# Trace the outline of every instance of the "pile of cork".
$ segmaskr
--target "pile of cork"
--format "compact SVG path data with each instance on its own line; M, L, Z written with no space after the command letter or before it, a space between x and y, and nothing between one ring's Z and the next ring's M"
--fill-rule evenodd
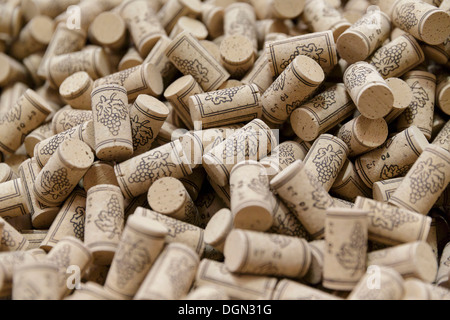
M0 299L130 300L327 299L450 299L450 73L450 0L205 0L1 0L0 11Z

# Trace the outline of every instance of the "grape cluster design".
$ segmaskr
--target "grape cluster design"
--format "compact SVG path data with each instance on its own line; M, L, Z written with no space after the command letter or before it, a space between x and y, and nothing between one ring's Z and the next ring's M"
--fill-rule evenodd
M16 244L15 240L13 239L9 231L5 230L4 229L2 234L1 241L1 245L4 246L10 247L14 247Z
M43 146L40 150L40 154L43 155L53 155L54 153L62 142L71 137L75 132L75 128L74 130L73 128L56 135L48 141L48 143Z
M122 288L138 273L142 272L145 268L150 262L151 258L142 240L135 241L129 237L123 237L121 240L122 245L120 249L116 254L115 259L116 264L115 265L118 274L117 281L117 285Z
M397 12L395 22L400 28L406 31L408 31L418 23L418 19L416 17L413 12L415 9L415 4L411 3L409 3L401 6L397 8L396 9Z
M384 229L391 230L391 231L406 223L413 222L417 222L418 218L412 215L408 215L404 212L397 208L391 206L387 204L373 201L371 201L368 206L369 212L368 216L371 220L371 224L375 227L379 227Z
M85 208L83 207L77 207L75 211L75 214L70 221L72 224L75 236L77 238L81 240L84 240L84 234Z
M60 168L52 174L49 170L43 173L43 179L42 186L45 191L42 195L50 195L56 200L60 196L67 194L69 192L71 184L67 177L68 173L66 168Z
M241 87L235 87L231 88L226 89L209 92L208 92L206 98L205 96L205 101L210 101L215 105L219 105L222 103L228 102L232 102L233 101L233 97L241 90Z
M234 139L230 138L230 139L225 140L225 147L223 153L223 158L236 157L239 155L246 157L249 157L257 154L258 149L259 145L259 137L261 134L260 132L256 132L251 128L243 128L238 136Z
M344 79L345 84L349 91L356 87L360 86L365 83L367 75L373 72L374 71L370 68L363 66L358 66L358 65L351 68L350 72L345 74Z
M208 75L208 69L207 69L196 59L192 61L187 59L182 59L178 57L174 57L173 59L176 66L184 75L189 75L193 76L197 83L202 84L203 82L207 83L209 82Z
M336 176L339 170L342 159L343 153L341 150L335 151L331 145L327 145L329 146L323 148L319 148L317 153L313 161L316 167L316 170L318 175L318 179L321 183L325 184L329 181Z
M403 42L389 47L383 47L376 51L372 59L371 63L377 70L382 76L387 77L389 73L399 68L400 66L400 59L401 61L403 51L407 48L407 42Z
M128 182L133 183L141 183L147 180L154 180L163 176L166 177L172 174L170 167L176 168L176 165L167 161L170 154L168 153L162 153L159 151L155 151L153 154L143 158L138 164L136 168L136 171L132 173L128 179Z
M324 50L323 48L318 48L316 44L312 43L308 43L310 44L304 44L297 46L295 51L290 55L288 59L283 61L280 65L281 70L284 70L297 56L302 55L308 56L310 58L314 60L318 63L320 64L322 62L326 64L327 60L321 56L323 54Z
M426 160L418 163L414 170L409 178L411 182L410 185L411 190L410 197L410 201L414 204L426 197L428 193L434 194L443 188L445 179L445 173L440 170L443 165L441 164L433 164L433 159L430 158Z
M127 107L124 102L120 99L115 99L116 93L114 93L108 98L101 96L100 101L95 107L97 112L97 120L107 128L113 136L117 136L119 133L121 125L121 122L127 119Z

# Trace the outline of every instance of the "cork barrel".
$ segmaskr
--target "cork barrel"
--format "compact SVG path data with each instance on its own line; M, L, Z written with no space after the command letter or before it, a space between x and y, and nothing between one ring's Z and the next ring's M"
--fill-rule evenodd
M14 59L4 53L0 52L0 71L1 69L0 76L0 87L4 87L10 83L19 82L29 83L28 73L25 67L21 63Z
M12 180L17 179L18 177L16 174L8 164L4 163L0 163L0 183L6 182Z
M206 285L191 290L188 294L184 299L185 300L229 300L229 297L221 290L213 286L206 286Z
M360 196L365 197L369 197L373 194L370 188L366 186L358 174L357 170L353 162L347 159L344 164L342 168L336 178L331 188L331 193L345 200L353 202L355 201L356 197Z
M123 56L118 65L118 71L122 71L131 68L141 65L144 61L137 50L133 47L130 47L127 52Z
M232 78L239 79L243 77L249 69L253 66L254 62L254 51L253 46L250 40L246 37L242 35L236 34L237 35L226 36L220 45L220 55L222 64L225 68L230 74Z
M437 145L445 149L450 152L450 143L449 145L450 137L450 121L447 121L447 122L442 129L441 129L432 142L433 145Z
M394 96L394 103L391 111L384 118L389 126L392 122L396 119L408 108L413 99L413 94L410 86L402 79L393 77L385 80L387 84L391 90Z
M64 101L68 104L74 109L91 110L91 94L93 87L93 81L87 72L83 71L75 73L64 80L59 88L59 93Z
M82 110L67 108L67 109L63 108L55 113L52 118L52 128L54 133L57 134L66 131L93 119L93 114L92 110Z
M403 179L403 177L398 177L400 178L394 178L385 180L381 180L374 183L372 187L372 194L373 200L375 200L381 202L385 202L387 203L392 195L397 189L400 185Z
M1 235L0 252L5 251L22 251L27 250L29 243L27 239L16 229L4 219L0 216L0 220L3 225L3 229Z
M12 293L12 300L59 300L58 289L59 286L58 281L58 277L59 271L57 267L47 262L34 262L19 267L14 271Z
M172 40L166 36L162 36L158 42L155 45L148 55L144 60L143 64L149 63L154 65L156 69L160 74L163 80L163 84L166 89L176 75L178 71L176 68L165 54L165 50L170 44Z
M44 80L37 75L37 71L42 60L44 53L43 51L39 51L30 55L23 59L23 64L28 72L33 83L35 85L38 87L44 85Z
M269 61L266 55L262 53L253 65L253 66L241 80L243 84L255 84L260 90L261 94L270 87L273 81L272 73L269 66Z
M216 38L224 33L223 23L224 19L224 8L216 5L207 3L203 3L201 17L202 21L206 27L211 38Z
M111 12L103 12L96 16L95 18L89 26L88 35L92 43L115 50L119 50L125 46L127 38L127 25L123 18L117 13L109 11Z
M302 300L306 299L311 300L340 300L340 298L335 295L330 294L324 291L314 288L310 286L299 283L299 282L287 279L283 279L278 282L273 295L273 300Z
M274 18L281 19L293 19L300 15L304 8L305 4L304 0L297 1L293 0L288 1L278 0L269 0L268 3L268 7L269 15Z
M441 111L445 113L446 115L450 115L450 77L446 75L443 75L438 77L436 90L436 99L437 105Z
M202 157L204 153L202 142L197 136L189 132L185 133L185 134L178 138L182 145L184 151L193 170L201 167L202 161Z
M8 35L12 37L16 37L19 33L21 29L22 25L22 13L21 6L3 3L1 7L0 21L1 21L0 26L0 32Z
M246 3L233 3L225 8L224 21L224 35L227 36L237 35L238 34L247 37L252 43L255 51L255 53L258 47L258 42L256 28L256 17L255 10L250 4Z
M197 0L168 0L164 4L158 12L157 15L161 24L164 28L169 35L176 23L180 18L184 16L193 17L200 15L201 11L202 3Z

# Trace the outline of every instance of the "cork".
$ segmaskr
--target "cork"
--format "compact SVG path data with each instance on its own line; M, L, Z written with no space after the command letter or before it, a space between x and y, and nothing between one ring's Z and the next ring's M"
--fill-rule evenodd
M32 229L34 230L22 230L21 233L28 242L29 243L27 249L28 250L37 249L42 250L38 248L46 235L48 230L38 230Z
M367 13L367 10L370 5L369 1L365 0L349 0L344 6L344 10L343 15L349 22L353 24L357 21L364 15Z
M169 35L170 33L179 19L184 16L195 18L201 13L202 3L197 0L186 1L188 0L168 0L164 4L158 12L157 15L161 24Z
M312 285L316 285L322 282L323 274L324 261L324 257L326 246L326 240L315 240L307 243L309 247L311 252L311 263L308 271L303 278L305 282Z
M58 268L55 266L46 262L34 262L19 267L14 271L12 293L12 300L59 300L58 289Z
M355 165L359 175L367 187L371 188L375 182L405 175L420 155L429 144L427 140L423 134L416 126L412 126L389 139L380 147L362 155L355 160Z
M149 220L132 214L128 219L126 224L109 272L104 287L107 290L120 295L125 299L131 300L137 292L142 282L164 246L164 239L168 232L166 228L158 222Z
M259 160L271 152L272 149L276 147L277 143L276 138L268 126L264 122L259 119L254 119L242 128L236 131L221 143L217 145L207 153L203 155L203 166L211 179L217 184L222 187L228 184L231 170L238 162L246 160Z
M64 101L68 104L74 109L91 110L91 98L90 94L93 89L93 81L87 72L83 71L75 73L64 80L59 88L59 93Z
M27 202L26 194L23 186L21 178L15 178L17 179L7 181L0 184L0 217L8 219L12 218L26 215L30 213L30 208Z
M386 140L388 136L388 127L386 121L382 118L374 119L370 119L361 115L346 123L338 130L337 137L340 138L348 146L349 152L348 156L351 157L357 156L368 152L382 145Z
M443 249L440 259L439 264L438 270L436 278L436 284L440 286L448 287L450 268L450 243L447 243Z
M232 78L239 79L243 77L249 69L253 66L255 59L253 46L250 40L246 37L242 35L237 34L229 36L226 36L220 45L220 51L221 63L230 74Z
M424 54L417 41L414 37L408 34L404 34L396 38L375 51L375 53L366 61L374 66L384 79L395 77L400 77L423 62L425 58Z
M291 1L273 0L269 0L267 5L269 6L267 8L268 12L268 16L279 19L293 19L299 16L302 12L304 8L305 4L304 0L299 1L289 0Z
M380 250L370 252L367 257L367 261L369 265L380 265L393 268L405 278L417 278L429 283L434 282L436 277L438 267L437 262L430 246L425 242L421 241L417 241Z
M255 84L259 88L261 95L269 88L273 81L272 73L270 69L269 62L266 54L262 54L255 62L253 66L241 80L243 84Z
M228 137L244 126L241 124L235 124L230 126L218 127L199 131L195 131L191 134L194 135L196 140L201 141L203 149L203 153L207 153L215 147L222 142Z
M326 292L298 282L292 280L286 279L281 279L278 283L275 289L272 299L275 300L340 300L340 298L334 295L332 295Z
M181 221L156 212L139 206L135 211L135 215L141 216L152 221L156 221L166 227L168 231L165 241L167 243L182 243L188 246L196 252L201 257L205 249L204 234L204 230L201 228L186 222Z
M262 117L262 109L261 96L256 85L243 85L243 86L207 92L205 93L195 94L189 98L189 109L191 118L194 125L194 129L198 130L224 126L244 122L248 122L254 119Z
M416 241L426 241L430 230L431 218L415 212L392 206L386 203L379 202L371 199L361 197L357 197L355 204L355 208L369 211L368 215L369 223L369 240L388 245L398 245L404 243Z
M45 99L53 109L53 111L59 110L64 104L64 102L59 95L57 90L51 87L48 81L46 81L43 86L40 87L36 89L36 93L38 93L41 97Z
M303 161L306 170L316 177L318 181L328 193L334 183L346 160L349 153L349 149L343 140L328 134L322 134L317 138L309 151Z
M439 132L432 142L433 145L437 145L450 152L450 142L449 144L450 138L450 121L448 121L445 125Z
M198 209L200 217L198 226L206 229L207 225L214 215L220 210L225 208L229 209L229 204L225 203L225 201L215 192L214 188L210 185L209 181L205 181L202 186L201 191L195 203ZM207 246L212 247L211 244ZM217 249L213 248L216 251L217 253Z
M75 0L67 0L59 1L55 4L54 2L47 0L25 0L21 5L23 12L25 18L29 20L33 18L34 16L39 15L45 15L54 18L67 9L70 5L76 5L81 1Z
M94 156L88 145L79 140L70 139L65 141L60 145L55 153L39 173L34 184L33 191L38 201L45 205L52 206L58 206L63 203L81 179L92 164L94 160Z
M134 300L177 300L186 296L194 280L199 263L199 256L189 247L180 243L172 243L167 245L158 257L156 261L135 295Z
M405 293L403 297L403 300L433 300L432 297L432 289L434 286L426 283L420 280L412 278L411 278L404 280Z
M133 47L130 47L126 53L123 56L118 65L118 71L122 71L131 68L141 65L144 61L137 50Z
M49 228L59 211L60 207L51 207L41 204L36 198L33 191L34 183L39 173L40 168L33 157L24 161L19 167L19 175L23 186L24 192L24 196L26 197L27 205L31 214L31 220L34 227L40 229Z
M207 177L206 177L208 182L211 186L214 191L217 195L227 207L230 207L231 205L230 184L227 184L224 186L220 186L216 183L207 175Z
M194 129L193 121L191 117L189 106L189 98L194 95L203 93L203 90L192 75L186 75L179 78L169 85L165 91L164 96L167 100L171 102L174 109L174 111L188 129Z
M432 144L427 146L408 172L401 184L389 200L389 204L393 205L426 215L443 192L449 183L450 179L450 153L446 150L438 146Z
M246 3L234 3L226 7L224 17L224 36L242 35L248 38L252 43L256 53L258 46L258 41L256 27L256 17L255 10L250 4Z
M389 126L392 122L396 119L406 110L412 101L413 97L412 91L410 87L404 80L394 77L386 79L386 82L393 94L394 98L394 103L391 111L384 118Z
M185 16L179 18L175 25L170 34L170 38L175 38L179 34L184 31L191 33L193 36L199 40L205 40L208 36L208 30L206 26L205 26L203 22L196 19Z
M185 177L179 179L182 183L186 189L187 192L194 202L196 201L200 194L200 191L204 182L206 176L206 172L205 171L202 167L197 167L199 168L194 169L192 174Z
M69 296L65 297L64 300L72 300L83 301L90 300L88 301L113 300L120 300L120 296L115 295L107 291L100 285L94 282L90 281L88 282L80 284L80 288L75 290L75 292Z
M382 180L378 181L373 184L372 193L373 199L380 202L385 202L387 203L392 195L394 193L401 183L403 179L403 177L399 177L401 178L391 178L393 179Z
M204 234L204 239L205 243L212 246L219 251L222 252L224 251L225 241L233 228L233 215L231 211L227 208L223 208L213 215L206 226Z
M0 7L1 8L0 13L1 11L0 18L0 32L8 35L11 37L16 37L19 33L21 29L22 25L22 14L20 6L6 3L3 3Z
M443 112L447 115L450 115L450 76L446 74L438 76L437 80L436 95L436 104L442 112Z
M312 141L322 134L326 132L352 115L355 108L354 104L346 90L344 84L338 83L320 93L300 107L294 110L290 117L290 122L293 130L298 137L305 141Z
M96 16L90 25L88 31L88 35L91 42L98 45L109 48L113 50L119 50L125 46L127 38L127 25L124 19L117 13L109 11L110 12L103 12Z
M185 297L184 300L229 300L229 298L223 291L213 286L209 286L205 285L191 290Z
M45 80L41 78L37 75L37 71L42 60L44 53L43 51L39 51L30 55L23 59L23 64L28 72L33 84L38 87L43 85Z
M200 40L199 42L223 67L223 63L221 59L220 49L220 45L217 44L212 41L206 40ZM218 88L221 89L222 89L224 85L226 85L227 81Z
M205 92L218 89L230 76L229 74L217 61L199 42L191 33L183 32L174 38L172 42L167 48L165 52L170 61L174 64L177 69L185 75L192 75Z
M306 169L301 160L297 160L285 169L270 182L271 189L273 189L283 201L290 210L294 213L313 239L317 239L324 236L324 231L325 213L327 208L333 205L333 200L326 191L318 180L316 176ZM290 191L295 189L295 192Z
M202 141L198 139L198 136L190 132L185 133L185 134L178 138L182 145L183 149L193 170L201 167L202 161L202 157L204 153Z
M12 180L17 179L18 177L17 175L8 164L4 163L0 163L0 183L3 183Z
M195 282L195 286L212 285L223 290L228 295L231 300L264 300L271 299L278 281L276 278L272 277L253 275L242 275L231 273L223 263L207 259L203 259L200 263L197 272Z
M211 38L216 38L219 36L223 35L224 31L223 22L224 24L224 8L210 3L203 3L201 11L201 19L206 27Z
M366 186L358 174L357 170L353 162L347 159L344 164L342 168L338 174L331 188L331 193L345 200L353 202L355 201L356 197L360 196L365 197L372 197L372 192L370 188Z
M3 225L3 229L1 234L0 251L22 251L27 250L29 243L27 239L18 231L10 224L1 217L0 216L0 221Z
M360 280L358 284L354 288L346 300L401 300L405 292L404 281L402 277L395 269L388 267L376 265L371 265L368 269L364 276ZM374 282L374 277L377 276L377 281L378 287Z
M408 107L399 117L397 121L397 130L403 130L413 125L416 125L429 141L431 139L432 129L432 118L433 118L436 87L436 76L431 73L423 71L413 70L404 75L405 82L409 85L412 91L413 97L411 104Z
M297 56L264 93L261 98L263 106L263 111L264 117L274 124L281 124L286 121L294 110L302 105L324 80L324 73L319 64L312 59L304 55Z
M336 42L336 48L341 58L352 64L359 61L362 61L369 57L376 49L382 45L385 40L390 36L391 21L388 15L379 10L369 10L362 17L352 24L350 28L349 28L340 35Z
M70 109L72 108L65 109L63 108L54 114L52 118L52 126L54 134L58 134L71 129L88 121L93 120L93 114L92 110L88 110Z
M77 139L87 144L92 150L95 148L94 127L93 121L91 120L77 126L73 128L52 136L42 141L37 143L34 148L33 154L38 164L41 168L45 165L63 142L70 139Z
M176 68L165 54L166 48L171 44L172 40L166 36L162 36L158 42L154 46L152 50L144 60L143 64L149 63L153 64L156 69L160 74L163 80L164 88L166 88L172 81L176 75L178 71Z
M26 91L26 90L30 88L25 84L21 82L17 82L9 86L2 88L2 93L0 97L0 111L1 113L8 112L9 110L16 102Z

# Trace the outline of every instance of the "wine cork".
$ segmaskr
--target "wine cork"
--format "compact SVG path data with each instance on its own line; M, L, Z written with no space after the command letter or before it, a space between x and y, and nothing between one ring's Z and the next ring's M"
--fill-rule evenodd
M94 156L88 145L79 140L71 139L65 141L60 145L55 153L39 173L34 184L33 191L38 201L45 205L52 206L60 206L69 195L92 164L94 160Z
M131 68L141 65L144 61L137 50L133 47L130 47L120 61L118 65L118 71L122 71Z
M198 226L206 229L207 225L212 218L216 213L222 209L227 208L228 210L229 205L217 194L210 184L209 181L205 181L203 185L200 193L195 203L198 209L200 218ZM216 248L212 248L217 252L218 251ZM209 247L213 247L210 244Z
M370 252L367 257L367 261L368 265L379 265L393 268L405 278L415 277L429 283L434 282L436 277L438 267L437 262L430 246L425 242L421 241L412 242L384 249Z
M408 107L399 117L397 121L397 130L403 130L413 125L416 125L429 141L431 139L432 127L432 121L434 110L436 83L436 76L428 72L415 70L407 73L404 77L405 81L410 87L412 91L413 97L411 104Z
M196 140L201 141L203 149L203 153L206 153L210 151L215 147L222 142L228 137L235 133L235 132L244 126L241 124L235 124L233 125L213 128L200 131L194 131L192 134Z
M28 156L33 157L34 155L34 149L36 145L37 144L42 141L53 136L54 135L53 130L51 126L51 122L46 122L48 123L43 124L34 130L29 134L25 137L24 143L26 150Z
M432 142L433 145L437 145L450 152L450 121L447 121L447 122L443 128L439 131L439 133Z
M195 283L196 286L213 285L221 289L233 300L264 300L271 299L277 282L276 278L272 277L252 275L240 275L231 273L226 267L225 264L211 260L203 259L200 263L197 271Z
M223 84L219 89L219 90L232 88L237 87L243 86L245 84L241 82L243 81L232 79L230 79L223 83Z
M443 249L440 259L440 261L438 271L436 278L436 285L441 286L446 286L448 287L449 276L450 272L450 243L447 243Z
M333 200L326 191L317 179L315 175L308 171L302 161L297 160L285 169L273 179L270 183L271 188L276 192L286 205L297 217L314 240L324 236L324 230L325 212L327 208L333 205Z
M231 205L230 184L226 184L225 186L220 186L216 183L207 175L207 179L212 188L217 195L227 207L230 207Z
M186 126L187 128L192 129L194 128L193 121L191 117L189 106L189 98L194 95L203 93L203 90L192 75L187 75L181 77L173 82L164 92L164 96L167 100L171 102L173 107L174 107L174 111Z
M278 283L275 289L272 299L275 300L341 300L338 297L325 292L306 285L302 284L298 282L287 279L281 279Z
M2 3L0 7L1 11L0 18L0 32L8 35L13 38L17 36L21 30L22 24L22 11L20 6L12 3Z
M21 233L28 242L29 243L27 249L28 250L35 249L39 249L39 247L46 235L48 230L22 230Z
M394 269L389 267L375 265L371 265L368 269L364 276L360 280L358 284L354 288L346 300L401 300L405 292L403 277ZM377 277L377 282L374 284L374 277Z
M262 54L255 62L252 67L245 76L241 80L243 84L254 84L259 88L261 95L269 88L273 81L272 73L269 66L269 61L266 54Z
M401 184L389 200L389 204L393 205L426 215L443 192L449 183L450 179L450 153L446 150L438 146L432 144L427 146L408 172Z
M1 69L0 78L0 87L4 87L8 85L16 82L20 82L29 83L28 73L25 67L21 63L16 60L5 54L0 52L0 65Z
M246 37L242 35L236 34L230 36L226 36L220 45L220 51L221 63L230 74L232 78L239 79L243 77L249 69L253 66L254 62L254 51L253 46L250 40Z
M45 15L54 18L61 13L66 10L70 5L76 5L81 1L77 0L67 0L59 1L56 3L50 0L26 0L22 3L21 7L23 11L24 17L29 20L33 18L34 16L39 15Z
M44 53L43 51L39 51L39 52L31 54L25 58L22 61L34 85L38 87L43 85L45 80L41 78L37 75L37 71L42 60Z
M204 154L202 142L198 138L198 136L192 133L188 132L178 138L182 145L184 151L193 170L201 167L203 154Z
M431 5L424 2L418 3L408 0L399 0L394 3L392 7L392 21L394 25L414 36L416 38L428 44L435 45L440 44L446 40L450 31L450 18L446 12Z
M385 40L389 37L391 26L391 21L388 15L379 10L368 10L367 13L355 22L344 32L340 35L336 42L337 50L341 58L342 58L351 64L360 61L362 61L369 57L376 49L382 45Z
M172 81L176 75L178 71L176 68L165 54L165 51L170 44L171 44L172 40L166 36L162 36L158 42L156 43L151 51L145 59L143 64L149 63L153 64L157 71L160 73L163 80L164 88L166 88Z
M193 36L199 40L205 40L208 36L208 30L205 25L201 21L185 16L179 18L175 25L170 34L170 38L175 38L179 34L184 31L191 33Z
M52 119L52 124L53 132L56 134L66 131L93 119L93 114L92 110L83 110L73 109L63 109L55 113Z
M234 3L226 7L224 17L224 35L226 36L241 35L247 37L252 43L253 47L256 53L258 46L258 41L256 27L256 17L255 10L250 4L246 3Z
M396 178L385 180L381 180L374 183L373 186L372 191L373 195L373 199L380 202L385 202L387 203L392 195L397 189L400 185L403 179L403 177L399 177L401 178Z
M58 289L58 275L59 271L57 267L47 262L34 262L19 267L14 271L12 293L12 300L59 300Z
M168 233L165 240L166 243L182 243L188 246L196 252L200 257L204 252L205 248L204 235L204 231L203 229L193 225L186 222L181 221L142 207L138 207L135 211L135 215L141 216L147 219L154 220L163 225L168 229Z
M161 24L169 35L172 30L176 24L179 19L184 16L195 18L201 13L202 3L197 0L189 0L191 1L183 0L170 0L165 2L161 9L158 11L157 16Z
M167 245L159 256L134 297L134 300L177 300L186 296L194 280L199 263L199 257L191 248L183 244L177 243L172 243Z
M17 175L8 164L4 163L0 163L0 183L3 183L12 180L17 179L18 177Z
M384 118L389 126L392 122L396 119L405 111L412 101L413 97L412 90L406 82L401 79L397 78L389 78L385 80L387 84L391 90L394 96L394 103L392 109Z
M338 174L330 190L335 195L345 200L353 202L355 201L356 197L360 196L365 197L371 197L372 193L371 189L366 186L358 174L357 170L353 162L347 159L344 164L342 168Z
M225 243L224 256L225 254L225 265L230 272L237 273L260 275L268 275L290 277L300 279L305 275L309 268L311 261L311 254L310 249L305 240L294 237L270 234L247 230L241 230L237 229L230 232ZM271 264L271 268L267 268L267 264Z
M326 246L326 240L314 240L316 241L309 242L308 245L310 249L311 253L311 263L308 271L304 277L303 280L307 283L312 285L316 285L322 282L323 274L324 261L324 257Z
M1 235L0 247L0 251L22 251L27 250L28 244L28 240L18 231L10 224L1 217L0 216L0 221L3 225L3 229Z
M191 33L183 32L178 35L166 49L166 55L175 66L181 72L185 75L192 75L205 92L218 89L230 76L229 74L217 61L199 42Z
M109 11L110 12L103 12L96 16L92 22L89 27L88 34L90 41L95 44L115 50L119 50L125 46L127 38L127 24L123 18L117 13Z
M0 184L0 217L8 219L12 218L26 215L30 213L31 209L27 201L27 197L25 192L21 178L16 178L16 179L7 181Z
M205 229L204 234L204 239L205 243L212 246L219 251L222 252L224 251L225 241L233 228L233 215L231 211L227 208L223 208L216 213L214 215L209 221Z
M290 117L290 122L293 130L297 136L306 141L313 141L320 135L326 132L347 118L353 113L355 106L342 83L338 83L317 95L312 99L293 111Z
M386 140L388 136L388 127L386 121L382 118L374 119L370 119L361 115L346 123L340 128L337 134L337 137L344 141L349 150L348 156L351 157L357 156L372 150L382 145Z
M343 16L352 24L359 20L362 16L366 14L368 9L370 5L370 2L366 0L350 0L344 5L344 9Z
M16 102L26 91L26 90L30 88L25 84L21 82L17 82L9 86L2 88L2 93L0 97L0 112L3 113L8 112L9 110Z
M206 172L203 168L199 167L199 168L194 169L192 174L185 177L179 179L182 183L186 189L186 190L193 201L196 201L200 193L200 191L206 176Z
M189 109L192 122L196 130L218 127L243 122L248 122L256 118L260 118L262 114L262 110L261 97L258 89L256 85L243 85L243 86L196 94L189 98Z
M220 49L220 45L217 44L212 41L206 40L200 40L199 42L215 59L217 61L223 66L223 63L221 59ZM223 87L227 84L229 80L228 80L222 84L219 88L219 89L223 89Z
M206 27L211 38L216 38L219 36L223 35L224 31L224 14L225 10L221 7L210 3L203 3L201 11L201 19Z
M404 285L405 289L405 293L402 300L450 300L450 292L448 289L431 284L422 281L414 278L410 278L405 280Z
M302 105L324 80L324 73L320 65L310 58L304 55L300 55L295 58L283 72L262 95L263 114L272 124L281 124L286 121L294 110Z
M131 126L128 104L127 92L124 87L116 85L102 85L94 89L91 94L95 136L95 152L97 157L102 160L109 161L116 161L120 162L129 159L133 154L133 144Z
M206 285L191 290L188 294L184 299L185 300L229 300L229 297L220 289L216 287L212 286L206 286Z
M256 119L250 122L242 128L238 130L212 149L207 153L203 155L203 166L211 179L217 184L222 187L228 184L232 168L239 162L246 160L258 160L266 156L277 144L276 138L268 126L262 120Z
M429 144L427 140L423 134L416 126L412 126L389 139L380 147L361 156L356 159L355 164L359 175L367 187L371 188L374 183L378 181L393 178L400 176L404 176Z
M142 282L164 246L164 239L168 231L164 226L157 222L139 216L131 215L128 219L125 227L104 286L107 290L123 296L123 299L132 299L138 290Z
M37 162L40 167L44 167L45 165L63 142L70 139L77 139L85 143L93 150L95 147L94 128L94 124L92 120L86 122L66 131L60 133L52 136L36 144L34 150L33 154Z
M339 173L344 165L348 155L349 149L345 143L340 139L334 136L327 134L323 134L318 137L304 159L303 162L305 169L315 176L319 182L327 192L330 190Z
M299 16L302 12L304 8L305 4L304 0L299 1L295 1L269 0L267 6L268 16L279 19L293 19Z
M369 211L368 215L369 221L369 240L389 245L396 245L409 242L418 241L426 241L430 230L431 218L405 209L394 207L390 205L370 199L361 197L357 197L355 204L355 208Z
M437 82L436 93L436 103L440 110L446 114L446 115L450 115L450 76L446 74L438 76Z
M408 34L404 34L396 38L390 42L384 45L375 52L367 61L369 63L374 66L384 79L395 77L400 77L407 72L420 64L424 61L425 57L423 52L415 38Z
M79 301L92 300L94 301L99 300L120 300L121 297L113 294L107 291L100 285L94 282L90 281L85 283L81 283L79 288L75 290L75 292L69 296L64 298L64 300L71 300L71 301L75 300Z
M59 93L64 101L68 104L74 109L91 110L91 98L90 94L93 89L93 81L87 72L83 71L75 73L64 80L59 88Z

